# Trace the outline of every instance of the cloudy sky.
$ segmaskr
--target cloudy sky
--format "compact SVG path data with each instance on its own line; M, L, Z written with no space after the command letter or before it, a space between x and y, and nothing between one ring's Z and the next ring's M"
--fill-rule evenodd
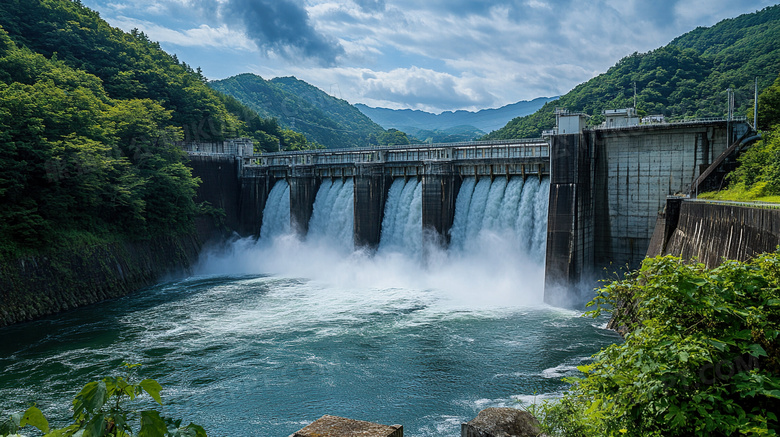
M625 55L655 49L697 26L710 26L721 20L761 9L776 2L763 0L475 0L81 0L110 23L127 31L137 27L188 64L201 67L209 79L220 79L248 71L268 79L279 76L295 76L350 102L384 107L421 109L433 112L462 109L473 110L494 107L542 96L560 95L610 67Z

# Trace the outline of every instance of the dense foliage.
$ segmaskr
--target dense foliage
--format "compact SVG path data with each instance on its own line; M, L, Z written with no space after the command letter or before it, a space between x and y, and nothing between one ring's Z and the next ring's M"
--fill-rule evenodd
M171 143L181 136L181 130L170 125L173 114L154 101L147 99L116 100L109 97L97 77L71 67L56 57L49 59L26 48L17 47L4 30L0 30L0 180L0 251L13 251L19 248L37 248L57 243L58 239L73 233L136 235L188 231L198 209L193 201L197 184L185 162L186 156Z
M65 0L9 0L0 4L0 23L17 43L49 58L54 55L71 67L93 74L102 80L107 96L116 99L153 99L169 110L176 110L172 114L173 124L183 128L188 136L197 139L221 139L238 128L238 120L226 111L216 95L205 84L204 78L160 49L159 44L152 42L141 32L125 33L108 25L97 13L76 2Z
M46 437L132 437L207 437L205 430L201 426L191 423L185 426L181 426L182 421L162 416L159 411L151 409L140 411L133 409L129 403L146 393L158 404L162 406L161 385L154 380L148 378L134 384L131 371L140 365L127 363L128 375L107 377L86 384L75 397L72 403L72 424L60 429L50 429L49 422L37 407L32 406L23 413L17 413L0 423L0 437L16 437L20 428L31 427L37 428ZM138 426L132 424L137 420Z
M777 126L780 126L780 75L778 75L773 84L762 92L759 96L759 100L758 111L759 115L758 126L759 129L777 129ZM750 118L752 119L752 113Z
M561 401L547 404L538 410L550 434L568 436L691 436L776 435L780 428L780 299L780 253L764 255L748 263L730 262L709 271L703 264L687 264L671 256L647 259L639 270L621 280L614 281L601 288L595 301L598 307L594 314L609 308L622 308L615 315L617 322L629 328L624 342L608 347L596 355L593 363L579 368L586 376L571 381L573 385Z
M426 129L420 129L412 127L400 127L399 129L418 140L415 142L428 143L451 143L468 141L472 141L484 135L484 132L472 126L456 126L445 129L436 129L432 130Z
M777 201L780 194L780 75L773 84L759 95L759 126L769 130L762 131L762 139L751 146L738 157L738 168L727 176L728 188L719 192L700 194L700 198L711 198L723 200L762 200Z
M370 136L370 143L375 144L386 146L407 145L412 143L415 139L409 137L406 133L390 127L386 132L381 133L377 136Z
M765 88L771 84L780 69L780 4L758 12L723 21L710 28L698 28L673 40L669 45L644 54L635 53L623 59L606 72L578 86L559 99L546 104L534 114L514 119L504 127L487 135L484 139L499 139L537 137L545 130L555 126L554 109L561 106L571 111L584 112L592 116L589 123L593 125L603 122L602 110L632 107L636 84L638 112L642 115L661 114L671 119L696 118L727 115L727 88L735 89L737 112L746 113L752 106L754 78L758 76L760 88Z
M185 155L173 143L180 140L211 141L240 136L252 136L258 149L309 148L304 139L282 129L274 119L264 119L243 104L210 88L202 74L165 52L140 31L124 32L111 26L77 0L9 0L0 3L0 197L0 255L36 251L49 246L102 242L111 239L137 238L191 231L194 216L201 211L193 200L198 181L192 177Z
M330 96L316 87L292 77L275 78L269 81L259 76L247 73L222 80L210 82L210 86L237 99L263 116L276 119L287 129L304 134L309 143L318 144L328 148L345 148L371 145L371 138L377 138L384 130L346 101ZM290 150L294 147L282 147Z
M77 0L8 0L0 3L0 24L17 44L49 58L55 56L70 67L92 74L102 80L105 92L110 98L119 100L138 99L151 99L171 112L170 124L181 129L186 140L201 141L212 141L248 135L256 141L259 147L268 150L275 150L282 138L276 122L259 118L257 114L236 101L230 102L209 87L199 68L195 69L162 50L157 42L150 41L144 33L136 30L126 33L102 20L98 13L87 8Z

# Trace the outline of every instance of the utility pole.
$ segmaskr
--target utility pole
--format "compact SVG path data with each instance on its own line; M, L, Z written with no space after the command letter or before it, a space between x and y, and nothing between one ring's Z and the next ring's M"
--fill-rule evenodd
M732 88L728 88L727 91L728 106L727 111L727 120L732 122L733 118L734 98L734 92Z
M732 88L728 88L727 91L727 141L726 147L730 146L732 141L731 128L731 123L733 116L733 102L734 104L733 96L733 92Z
M637 104L637 90L636 81L634 81L634 100L633 105L636 112Z
M755 80L755 84L754 105L754 129L757 133L758 129L758 77L756 77Z

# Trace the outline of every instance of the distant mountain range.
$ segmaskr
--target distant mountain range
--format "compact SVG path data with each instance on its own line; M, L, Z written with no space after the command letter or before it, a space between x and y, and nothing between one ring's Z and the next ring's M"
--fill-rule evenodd
M546 103L558 97L541 97L528 101L522 101L493 109L485 109L475 112L461 110L455 111L446 111L439 114L435 114L419 110L404 109L398 110L383 108L375 108L362 104L354 104L360 111L385 129L396 128L420 138L413 130L419 130L451 132L462 131L470 126L483 133L487 133L503 127L512 119L534 113ZM450 130L456 127L455 131Z
M352 105L344 100L333 97L316 87L294 77L283 77L267 80L257 75L247 73L208 83L212 88L233 97L257 112L260 116L276 118L281 126L304 134L308 140L321 144L328 148L357 147L377 144L385 130L393 128L408 133L412 142L452 142L472 140L502 127L511 119L533 113L553 98L538 98L531 101L523 101L495 109L487 109L476 112L464 111L447 112L435 114L417 110L394 110L382 108L372 108L362 104Z
M365 146L376 142L376 138L384 133L384 129L366 116L348 102L331 96L319 89L294 77L283 77L266 80L257 75L247 73L221 80L213 81L208 84L216 90L232 96L264 117L275 117L282 126L304 134L308 140L321 144L328 148L341 148Z

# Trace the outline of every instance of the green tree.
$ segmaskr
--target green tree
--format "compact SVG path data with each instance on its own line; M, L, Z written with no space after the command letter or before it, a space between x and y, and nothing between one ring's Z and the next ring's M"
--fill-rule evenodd
M407 145L411 143L406 133L393 128L390 128L385 132L378 135L377 140L380 145L384 146L403 145Z
M750 200L770 196L780 196L780 108L780 75L773 85L762 92L759 96L759 128L768 128L762 134L763 138L752 145L738 157L739 167L727 176L729 184L727 189L717 193L706 193L703 197L708 198Z
M66 64L75 71L86 72L102 81L103 92L110 98L119 100L152 99L171 112L171 123L181 129L188 140L218 141L230 137L246 135L255 136L256 129L247 132L239 117L247 108L242 105L228 109L219 93L211 89L200 71L180 62L177 58L164 52L158 43L149 40L148 36L136 29L128 33L112 27L99 17L98 13L89 9L79 2L67 0L8 0L0 4L0 25L19 46ZM0 80L5 69L0 69Z
M551 435L573 436L697 436L776 435L780 428L777 415L780 408L780 253L764 254L748 263L729 261L710 271L701 264L687 264L678 258L668 256L645 260L641 269L623 279L610 282L599 290L594 315L617 308L613 321L629 330L623 343L612 345L597 354L593 363L579 368L585 376L575 380L561 402L547 404L538 411Z
M771 86L764 90L759 96L759 121L758 128L766 130L771 129L777 130L780 129L780 74Z
M75 232L110 238L117 235L133 238L161 233L184 232L192 229L192 220L199 211L193 200L198 180L194 179L185 165L187 155L173 143L183 135L175 125L173 113L151 99L116 100L109 97L97 77L70 67L60 59L48 59L25 48L16 47L4 31L0 31L0 107L0 252L13 252L67 243L63 239Z

